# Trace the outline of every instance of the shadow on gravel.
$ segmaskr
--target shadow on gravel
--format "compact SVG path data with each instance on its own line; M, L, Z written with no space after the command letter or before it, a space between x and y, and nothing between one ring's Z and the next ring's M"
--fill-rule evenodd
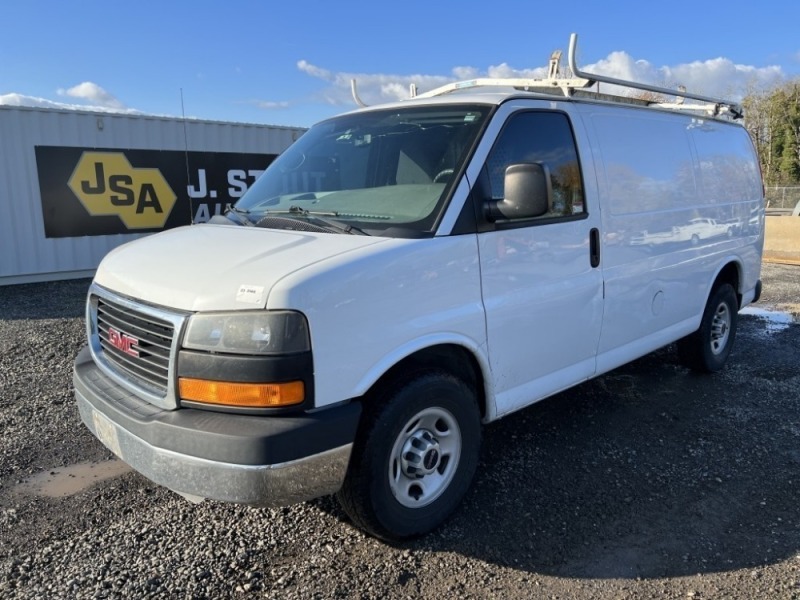
M455 516L437 532L399 547L436 552L450 552L526 572L573 578L662 578L747 569L788 559L800 551L800 374L797 357L800 346L800 324L766 336L763 322L753 317L742 317L736 346L725 371L714 375L695 375L678 365L674 347L669 347L486 427L481 462L474 487Z
M0 320L24 320L70 318L82 317L85 312L85 301L91 279L75 279L75 280L5 286L0 286Z
M756 318L742 318L736 347L726 370L713 376L694 375L680 366L671 346L629 365L493 424L485 430L482 459L475 486L457 514L440 531L406 546L419 549L449 551L528 572L576 578L660 578L735 570L782 561L800 551L800 376L796 348L800 347L800 326L796 325L766 339ZM781 362L794 366L791 371L774 367Z

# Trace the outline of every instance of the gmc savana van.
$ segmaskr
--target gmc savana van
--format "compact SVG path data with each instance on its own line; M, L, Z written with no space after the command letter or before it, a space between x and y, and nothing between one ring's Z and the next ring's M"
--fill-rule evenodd
M763 190L758 162L736 104L685 92L672 103L601 95L587 89L599 81L667 96L676 92L580 72L574 62L575 36L570 43L571 77L540 80L478 80L450 85L396 104L364 108L315 125L277 159L227 214L207 224L173 229L112 250L97 270L87 301L88 345L75 360L74 386L82 420L109 449L151 480L193 499L205 498L263 506L283 505L334 493L355 524L381 539L400 539L428 532L449 517L469 487L478 463L481 426L675 341L684 365L708 373L722 369L734 343L738 310L759 298L763 230Z

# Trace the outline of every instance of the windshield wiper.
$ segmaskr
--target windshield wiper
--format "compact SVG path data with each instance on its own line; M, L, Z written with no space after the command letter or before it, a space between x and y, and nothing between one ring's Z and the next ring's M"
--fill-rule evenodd
M369 235L364 231L354 226L330 219L325 217L338 217L340 213L333 211L312 211L296 205L291 205L288 210L277 211L269 210L263 213L272 215L283 214L294 215L304 217L308 217L310 220L318 222L330 229L344 233L356 235Z
M297 205L291 205L288 211L289 213L300 214L304 216L309 216L309 215L326 217L325 216L335 217L339 217L339 213L335 211L312 211Z
M240 223L247 226L254 226L254 223L250 220L249 216L250 212L245 209L239 209L231 204L226 204L226 214L231 213L235 214Z

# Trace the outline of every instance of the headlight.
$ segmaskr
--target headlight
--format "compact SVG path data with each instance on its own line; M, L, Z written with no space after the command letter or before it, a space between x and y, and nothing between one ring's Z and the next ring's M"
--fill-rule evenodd
M225 313L199 313L190 317L184 337L183 348L225 353L265 355L297 353L310 350L309 334L306 319L301 313L289 311L254 311Z

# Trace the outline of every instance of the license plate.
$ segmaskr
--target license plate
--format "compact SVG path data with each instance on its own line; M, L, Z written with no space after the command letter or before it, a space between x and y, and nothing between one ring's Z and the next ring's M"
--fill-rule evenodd
M96 411L92 411L93 422L96 434L100 441L115 454L121 457L121 451L116 426L106 417Z

